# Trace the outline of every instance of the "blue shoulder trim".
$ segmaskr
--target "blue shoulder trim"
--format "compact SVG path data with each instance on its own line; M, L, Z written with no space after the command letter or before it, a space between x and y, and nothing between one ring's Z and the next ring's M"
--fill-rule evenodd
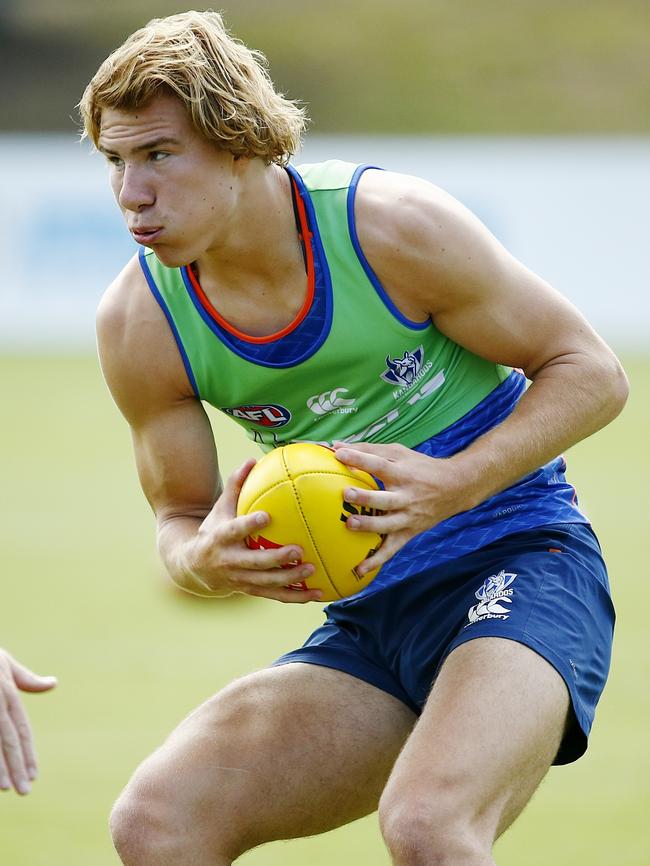
M197 398L201 399L195 378L188 357L173 319L171 313L156 284L145 257L146 247L141 247L139 251L139 262L150 289L152 293L162 310L167 320L174 337L181 356L188 379Z
M403 315L390 298L367 260L359 242L354 212L354 205L358 183L363 173L369 169L384 170L379 167L368 164L358 165L353 175L349 187L347 201L347 208L349 232L354 249L365 272L377 293L391 314L401 323L414 330L424 330L432 324L429 319L423 322L416 322Z

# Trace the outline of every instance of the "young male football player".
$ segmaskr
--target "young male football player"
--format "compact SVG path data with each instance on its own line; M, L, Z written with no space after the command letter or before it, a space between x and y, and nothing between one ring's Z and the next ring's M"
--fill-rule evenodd
M302 555L296 544L273 550L249 550L244 540L269 522L264 512L236 518L237 495L253 461L248 461L221 486L214 440L201 400L235 418L264 449L301 439L331 442L342 462L369 471L384 483L380 491L347 490L349 501L384 513L349 518L348 530L371 529L386 536L383 544L359 569L383 568L366 591L328 606L326 622L306 642L270 667L231 684L196 710L136 772L112 812L115 847L126 866L223 866L263 842L321 833L378 809L381 829L394 863L488 866L494 840L515 820L553 763L571 762L582 755L609 664L613 614L600 548L567 480L561 452L615 418L627 397L626 379L615 357L571 304L507 253L476 218L443 191L420 179L336 161L297 168L287 162L300 143L304 112L275 92L259 56L228 35L218 14L190 12L152 22L132 36L101 65L80 102L87 132L110 164L111 185L130 231L142 248L108 290L98 313L100 357L109 387L132 429L139 477L157 518L159 550L173 581L188 591L212 596L240 592L286 602L316 601L319 593L285 588L312 573Z

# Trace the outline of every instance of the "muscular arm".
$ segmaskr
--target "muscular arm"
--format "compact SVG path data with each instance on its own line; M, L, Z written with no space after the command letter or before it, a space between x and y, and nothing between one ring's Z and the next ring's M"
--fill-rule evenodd
M163 559L173 579L189 590L202 591L179 559L185 542L194 535L221 492L216 451L208 420L199 401L195 399L170 335L166 333L162 314L150 301L137 262L133 260L106 293L99 307L97 319L98 346L102 370L112 395L130 426L138 474L144 493L157 518L159 547Z
M301 602L315 599L314 593L295 593L282 587L292 579L276 567L301 558L294 546L273 551L249 551L244 538L269 520L260 512L236 518L236 502L242 482L255 461L249 459L223 486L219 473L216 449L209 420L199 400L194 395L166 320L150 294L136 260L132 261L109 289L100 306L97 319L98 346L103 373L115 401L130 425L140 483L157 519L159 552L172 579L180 588L199 595L219 596L239 591L284 601Z
M360 241L371 264L396 304L410 317L419 321L429 315L439 330L474 353L492 361L521 368L532 383L510 417L450 460L427 462L428 493L421 489L427 514L407 515L403 501L425 466L407 465L398 447L361 446L367 458L353 458L350 447L338 450L342 459L384 476L398 460L406 482L402 489L396 477L393 482L398 506L387 518L383 530L394 531L408 520L417 531L477 504L506 487L611 421L621 410L627 395L627 382L618 360L576 309L554 289L512 257L473 215L448 195L422 180L370 171L364 186L360 185L357 212Z

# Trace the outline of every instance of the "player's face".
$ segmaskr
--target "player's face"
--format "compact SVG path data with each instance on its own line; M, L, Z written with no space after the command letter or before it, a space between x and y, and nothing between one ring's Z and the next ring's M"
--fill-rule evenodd
M152 247L161 261L168 266L175 267L194 262L222 240L232 217L236 196L235 192L239 166L230 153L219 149L194 130L180 101L172 96L159 96L143 108L132 111L106 109L102 110L99 148L110 162L110 176L112 189L134 239L140 244Z

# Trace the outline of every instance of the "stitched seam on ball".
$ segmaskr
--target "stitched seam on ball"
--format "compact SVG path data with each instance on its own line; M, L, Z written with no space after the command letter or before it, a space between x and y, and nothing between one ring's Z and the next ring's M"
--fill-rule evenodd
M331 579L328 567L326 567L324 559L313 535L305 515L302 504L300 495L292 477L291 482L293 488L296 501L306 530L311 540L311 542L319 558L320 563L328 577L328 579L332 587L339 597L342 598ZM310 474L327 474L325 473L309 473ZM300 473L303 475L307 473Z
M357 478L350 470L346 471L343 469L340 471L333 469L329 469L325 470L300 470L300 476L309 475L332 475L338 477L340 476L353 478ZM359 483L366 483L364 478L360 477L358 479ZM364 470L358 470L368 474ZM377 489L368 487L368 489Z
M258 492L255 498L251 503L248 513L254 510L255 504L264 496L271 491L287 483L287 481L292 481L288 477L279 481L274 482L268 486Z
M248 512L249 513L254 510L259 500L269 492L275 489L290 480L289 474L283 452L281 452L280 457L285 473L285 478L272 483L267 487L258 491L257 495L254 500L250 504Z
M251 502L248 513L253 510L257 502L271 491L289 482L296 493L296 499L299 501L298 493L294 483L294 479L290 475L285 463L285 469L287 469L287 477L274 482L267 487L259 490L254 500ZM315 470L311 471L300 471L300 477L308 475L316 475L340 477L347 477L353 480L347 473L327 470ZM356 486L364 486L366 490L374 491L376 488L367 485L366 479L355 479ZM301 507L301 513L305 518ZM309 528L305 522L307 530Z
M345 597L339 591L332 579L330 569L326 564L325 558L319 549L313 536L303 510L299 492L294 483L294 479L290 478L291 482L299 509L306 529L311 539L313 546L317 553L331 585L334 590L341 599ZM325 471L316 471L307 472L302 471L299 476L312 475L323 475L321 476L331 475L337 477L349 475L345 472ZM365 486L365 481L359 478L358 483ZM366 487L366 489L372 490L375 488Z
M300 496L294 480L286 463L285 455L283 452L282 458L288 477L291 483L297 505L305 528L310 538L313 547L319 557L320 563L327 575L331 586L340 598L342 597L334 585L329 576L329 571L325 566L325 562L310 528L304 512ZM328 473L313 471L315 472L303 472L302 475L309 474L313 475L338 474L336 473Z

